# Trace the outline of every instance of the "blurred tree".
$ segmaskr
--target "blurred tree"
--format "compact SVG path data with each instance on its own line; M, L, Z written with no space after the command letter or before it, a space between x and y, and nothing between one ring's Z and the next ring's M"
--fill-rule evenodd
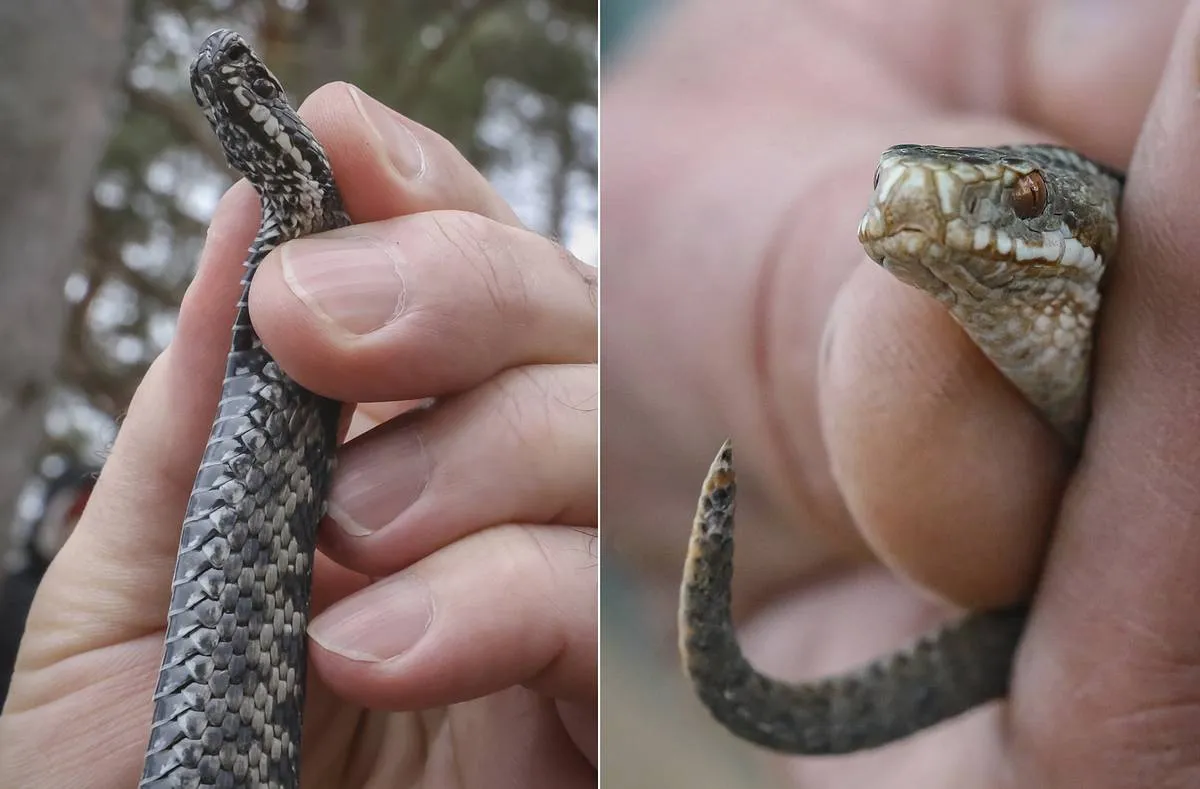
M127 0L45 0L37 3L0 1L0 137L0 270L0 434L0 525L10 522L16 497L31 469L43 439L43 419L53 387L67 315L62 289L69 274L79 267L87 214L87 196L111 123L108 100L127 51L123 43ZM0 529L0 557L7 545L7 532Z
M587 261L595 251L597 40L596 3L577 0L265 0L133 0L127 16L118 0L108 0L111 14L75 9L71 23L79 29L88 16L127 21L127 45L116 41L121 25L111 21L107 39L94 32L69 40L58 24L24 22L26 46L39 29L58 29L55 51L76 53L76 69L53 87L18 85L30 94L58 93L85 108L107 94L97 50L126 66L114 95L120 110L110 138L103 127L83 135L76 122L62 121L93 161L103 153L98 174L87 162L57 163L75 176L51 202L79 206L75 227L86 235L82 253L63 252L72 225L59 216L48 217L29 234L48 246L0 256L0 275L7 295L12 268L39 269L54 264L59 272L23 286L27 329L39 344L12 344L4 351L17 357L0 380L0 430L9 398L50 400L46 436L42 442L40 411L22 410L30 440L0 449L0 517L10 510L14 490L4 490L4 468L15 482L34 457L80 458L85 465L97 462L146 367L171 339L179 301L190 279L210 213L232 177L186 85L186 67L201 39L216 27L231 27L248 36L296 100L330 79L346 80L446 136L491 178L532 228L562 240ZM54 130L32 117L28 140L14 139L5 149L13 160L26 159ZM0 222L15 227L30 200L9 188L10 206L0 196ZM53 170L50 163L24 162L31 175ZM66 332L47 325L56 315L66 315ZM29 69L9 69L8 80L20 83ZM20 7L45 9L55 3L25 4Z

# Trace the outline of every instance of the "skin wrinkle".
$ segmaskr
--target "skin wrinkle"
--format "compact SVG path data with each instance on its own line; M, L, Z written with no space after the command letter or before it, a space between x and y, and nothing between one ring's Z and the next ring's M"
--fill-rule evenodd
M571 271L578 275L586 290L588 302L594 310L598 309L598 284L599 278L597 268L578 259L564 247L560 247L559 260Z
M552 594L547 590L541 597L558 616L559 624L556 629L559 633L557 647L547 654L547 658L540 669L535 672L526 682L527 686L535 686L546 677L552 676L570 655L570 642L565 633L566 627L563 623L570 622L570 612L562 607ZM537 531L522 525L517 525L517 532L523 535L534 547L534 554L540 557L550 577L555 577L560 575L553 555L544 541L538 538Z
M322 747L318 748L309 740L302 745L303 758L312 765L308 768L318 774L338 775L343 777L342 786L355 785L346 781L346 771L355 758L367 758L374 755L369 751L363 756L363 729L380 718L365 714L361 708L346 705L337 708L322 735Z
M584 395L582 400L578 402L565 400L565 397L557 395L552 400L568 409L581 413L594 413L599 411L599 396L597 392L589 392ZM593 370L595 366L591 364L580 363L572 365L564 365L565 367L574 368L578 368L584 370Z
M1192 728L1200 714L1200 699L1164 698L1161 703L1152 703L1141 709L1101 718L1102 729L1110 731L1119 758L1132 764L1128 772L1139 777L1168 773L1178 779L1190 772L1200 777L1200 767L1189 763L1189 750L1172 741L1171 732ZM1172 781L1169 785L1192 786L1190 780L1179 783ZM1145 778L1148 782L1140 785L1167 785ZM1139 743L1135 749L1124 744L1131 741Z
M513 371L507 371L499 376L491 384L499 396L497 399L499 407L495 410L502 423L506 425L512 437L517 439L518 444L530 448L534 445L530 440L521 438L519 427L526 417L521 406L521 400L517 395L520 390L519 382L529 382L544 396L548 392L526 368ZM538 402L542 404L537 425L544 429L549 420L549 408L543 396ZM512 381L515 376L519 381Z
M499 245L486 245L482 239L489 237L491 228L486 225L486 220L473 214L454 213L447 215L440 214L433 217L434 226L440 231L444 239L461 254L465 261L480 260L488 265L474 267L492 300L492 306L497 316L503 317L510 306L510 287L508 282L501 284L501 269L520 283L519 294L515 304L526 309L531 301L519 266L501 266L492 253ZM512 257L507 245L504 249L506 262ZM473 248L482 254L472 255Z
M557 421L554 417L551 403L566 405L564 400L548 388L552 381L543 382L541 376L534 375L529 367L504 371L482 387L481 394L485 394L490 390L496 391L500 403L509 407L495 407L489 416L498 415L504 419L517 445L533 448L538 441L542 447L538 454L550 455L560 446L553 428ZM536 402L542 405L536 422L521 416L529 411L522 408L521 393L526 383L541 395ZM544 520L555 524L564 518L561 510ZM570 390L563 386L558 389L564 393ZM581 413L579 409L568 407L572 412ZM584 369L590 369L590 365L579 365ZM521 424L527 425L524 430L520 429ZM538 427L529 427L534 423Z

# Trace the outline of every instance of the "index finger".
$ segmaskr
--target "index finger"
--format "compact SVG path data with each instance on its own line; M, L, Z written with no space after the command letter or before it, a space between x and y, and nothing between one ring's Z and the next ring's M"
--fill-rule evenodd
M297 110L327 151L347 209L355 223L371 222L408 214L437 210L469 211L509 225L523 226L513 210L486 179L446 138L395 111L347 83L333 82L315 90Z
M698 84L706 90L703 100L716 107L728 101L746 116L762 110L771 124L793 111L806 121L836 116L928 118L932 108L1012 118L1047 131L1085 152L1116 166L1125 165L1154 91L1184 4L1182 0L1141 3L1125 1L1035 0L989 3L952 0L864 0L800 3L760 0L750 6L708 2L681 3L662 35L670 44L643 48L639 81L648 92L684 93ZM688 81L679 80L678 62L688 62ZM830 62L839 64L831 76Z

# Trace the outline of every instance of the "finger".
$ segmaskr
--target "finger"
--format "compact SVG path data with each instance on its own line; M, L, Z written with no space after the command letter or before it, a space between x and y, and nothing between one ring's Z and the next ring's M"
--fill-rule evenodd
M559 699L580 703L596 700L596 599L597 567L593 532L552 526L503 526L468 536L333 606L312 621L309 631L315 645L312 661L323 679L342 696L375 708L418 709L456 703L520 685Z
M1069 0L1029 0L999 4L954 2L950 0L906 0L882 15L876 3L860 2L849 5L850 27L893 77L916 88L920 94L937 98L948 108L1012 116L1048 131L1091 154L1120 165L1126 163L1162 69L1165 52L1178 23L1184 0L1147 4ZM906 101L902 91L888 93L885 81L877 91L866 91L861 101L884 99L898 105ZM910 103L908 113L924 114L928 109ZM848 19L844 12L833 16L842 25Z
M796 93L812 93L812 75L825 75L831 62L840 63L839 82L852 88L817 94L844 115L928 117L932 103L945 109L992 116L1010 115L1040 128L1118 166L1127 162L1183 6L1183 0L1154 3L1025 0L1005 3L963 3L952 0L901 0L888 6L885 14L876 0L798 5L764 0L750 7L705 3L686 3L651 51L646 51L640 77L648 91L678 91L675 62L690 63L689 85L705 85L693 95L708 107L735 100L742 116L764 113L775 123L792 108L803 124L828 120L808 102L794 102ZM764 61L765 53L786 53L786 68ZM736 98L713 95L713 86L727 88ZM777 75L773 80L761 80L765 68Z
M238 183L218 204L196 275L181 304L176 339L151 366L137 390L84 513L44 579L28 620L28 646L23 644L22 659L32 665L47 663L161 629L166 598L147 590L168 591L180 525L216 405L233 316L240 290L241 264L255 229L241 219L256 209L257 199L248 184Z
M514 369L467 393L374 430L344 445L330 498L330 514L337 528L324 529L322 547L346 566L375 577L394 572L463 536L505 522L569 524L586 528L596 523L597 435L597 368L593 365L556 365Z
M335 81L315 90L297 110L327 151L347 209L355 222L372 222L396 216L433 210L453 209L473 212L518 227L521 221L476 168L444 137L374 100L352 85Z
M1028 123L1048 130L1090 154L1120 167L1127 163L1160 78L1169 44L1176 31L1185 0L1167 0L1152 4L1059 0L1049 3L1028 0L1010 7L1009 30L1026 31L1008 44L1013 77L1008 107ZM987 54L976 52L976 66L985 74Z
M940 596L968 608L992 608L1028 598L1036 580L1049 531L1071 463L1063 442L933 299L901 283L873 263L865 263L845 285L832 309L824 343L818 387L823 433L835 479L858 528L882 562Z
M1200 379L1195 350L1200 339L1200 315L1195 304L1200 282L1194 252L1200 239L1193 208L1200 202L1200 143L1193 131L1200 120L1196 63L1200 35L1200 3L1193 2L1185 15L1131 167L1123 209L1124 231L1121 251L1106 286L1107 301L1100 318L1093 416L1083 459L1066 499L1030 625L1016 668L1010 716L1021 761L1018 784L1033 785L1053 783L1098 787L1183 785L1195 778L1200 760L1192 744L1200 718L1200 635L1192 603L1200 594L1200 552L1195 515L1200 509L1200 424L1195 403Z
M358 402L421 398L466 389L509 367L526 364L590 362L596 358L595 273L548 239L468 212L439 211L358 226L287 244L265 260L252 290L250 303L259 335L283 368L300 382L330 397Z

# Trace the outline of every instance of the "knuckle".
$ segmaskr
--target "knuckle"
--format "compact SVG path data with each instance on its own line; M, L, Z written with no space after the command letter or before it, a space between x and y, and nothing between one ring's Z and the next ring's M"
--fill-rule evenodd
M498 312L507 312L528 307L530 297L527 267L522 265L517 247L519 243L511 234L511 230L484 216L469 211L440 211L430 213L430 220L440 241L451 246L463 264L471 271L494 310Z
M522 442L530 442L544 449L565 439L564 424L571 422L587 422L580 428L586 430L595 423L598 397L598 380L596 364L548 365L514 368L501 373L483 385L480 395L488 400L497 419L505 424L508 430ZM573 439L574 431L567 431Z

